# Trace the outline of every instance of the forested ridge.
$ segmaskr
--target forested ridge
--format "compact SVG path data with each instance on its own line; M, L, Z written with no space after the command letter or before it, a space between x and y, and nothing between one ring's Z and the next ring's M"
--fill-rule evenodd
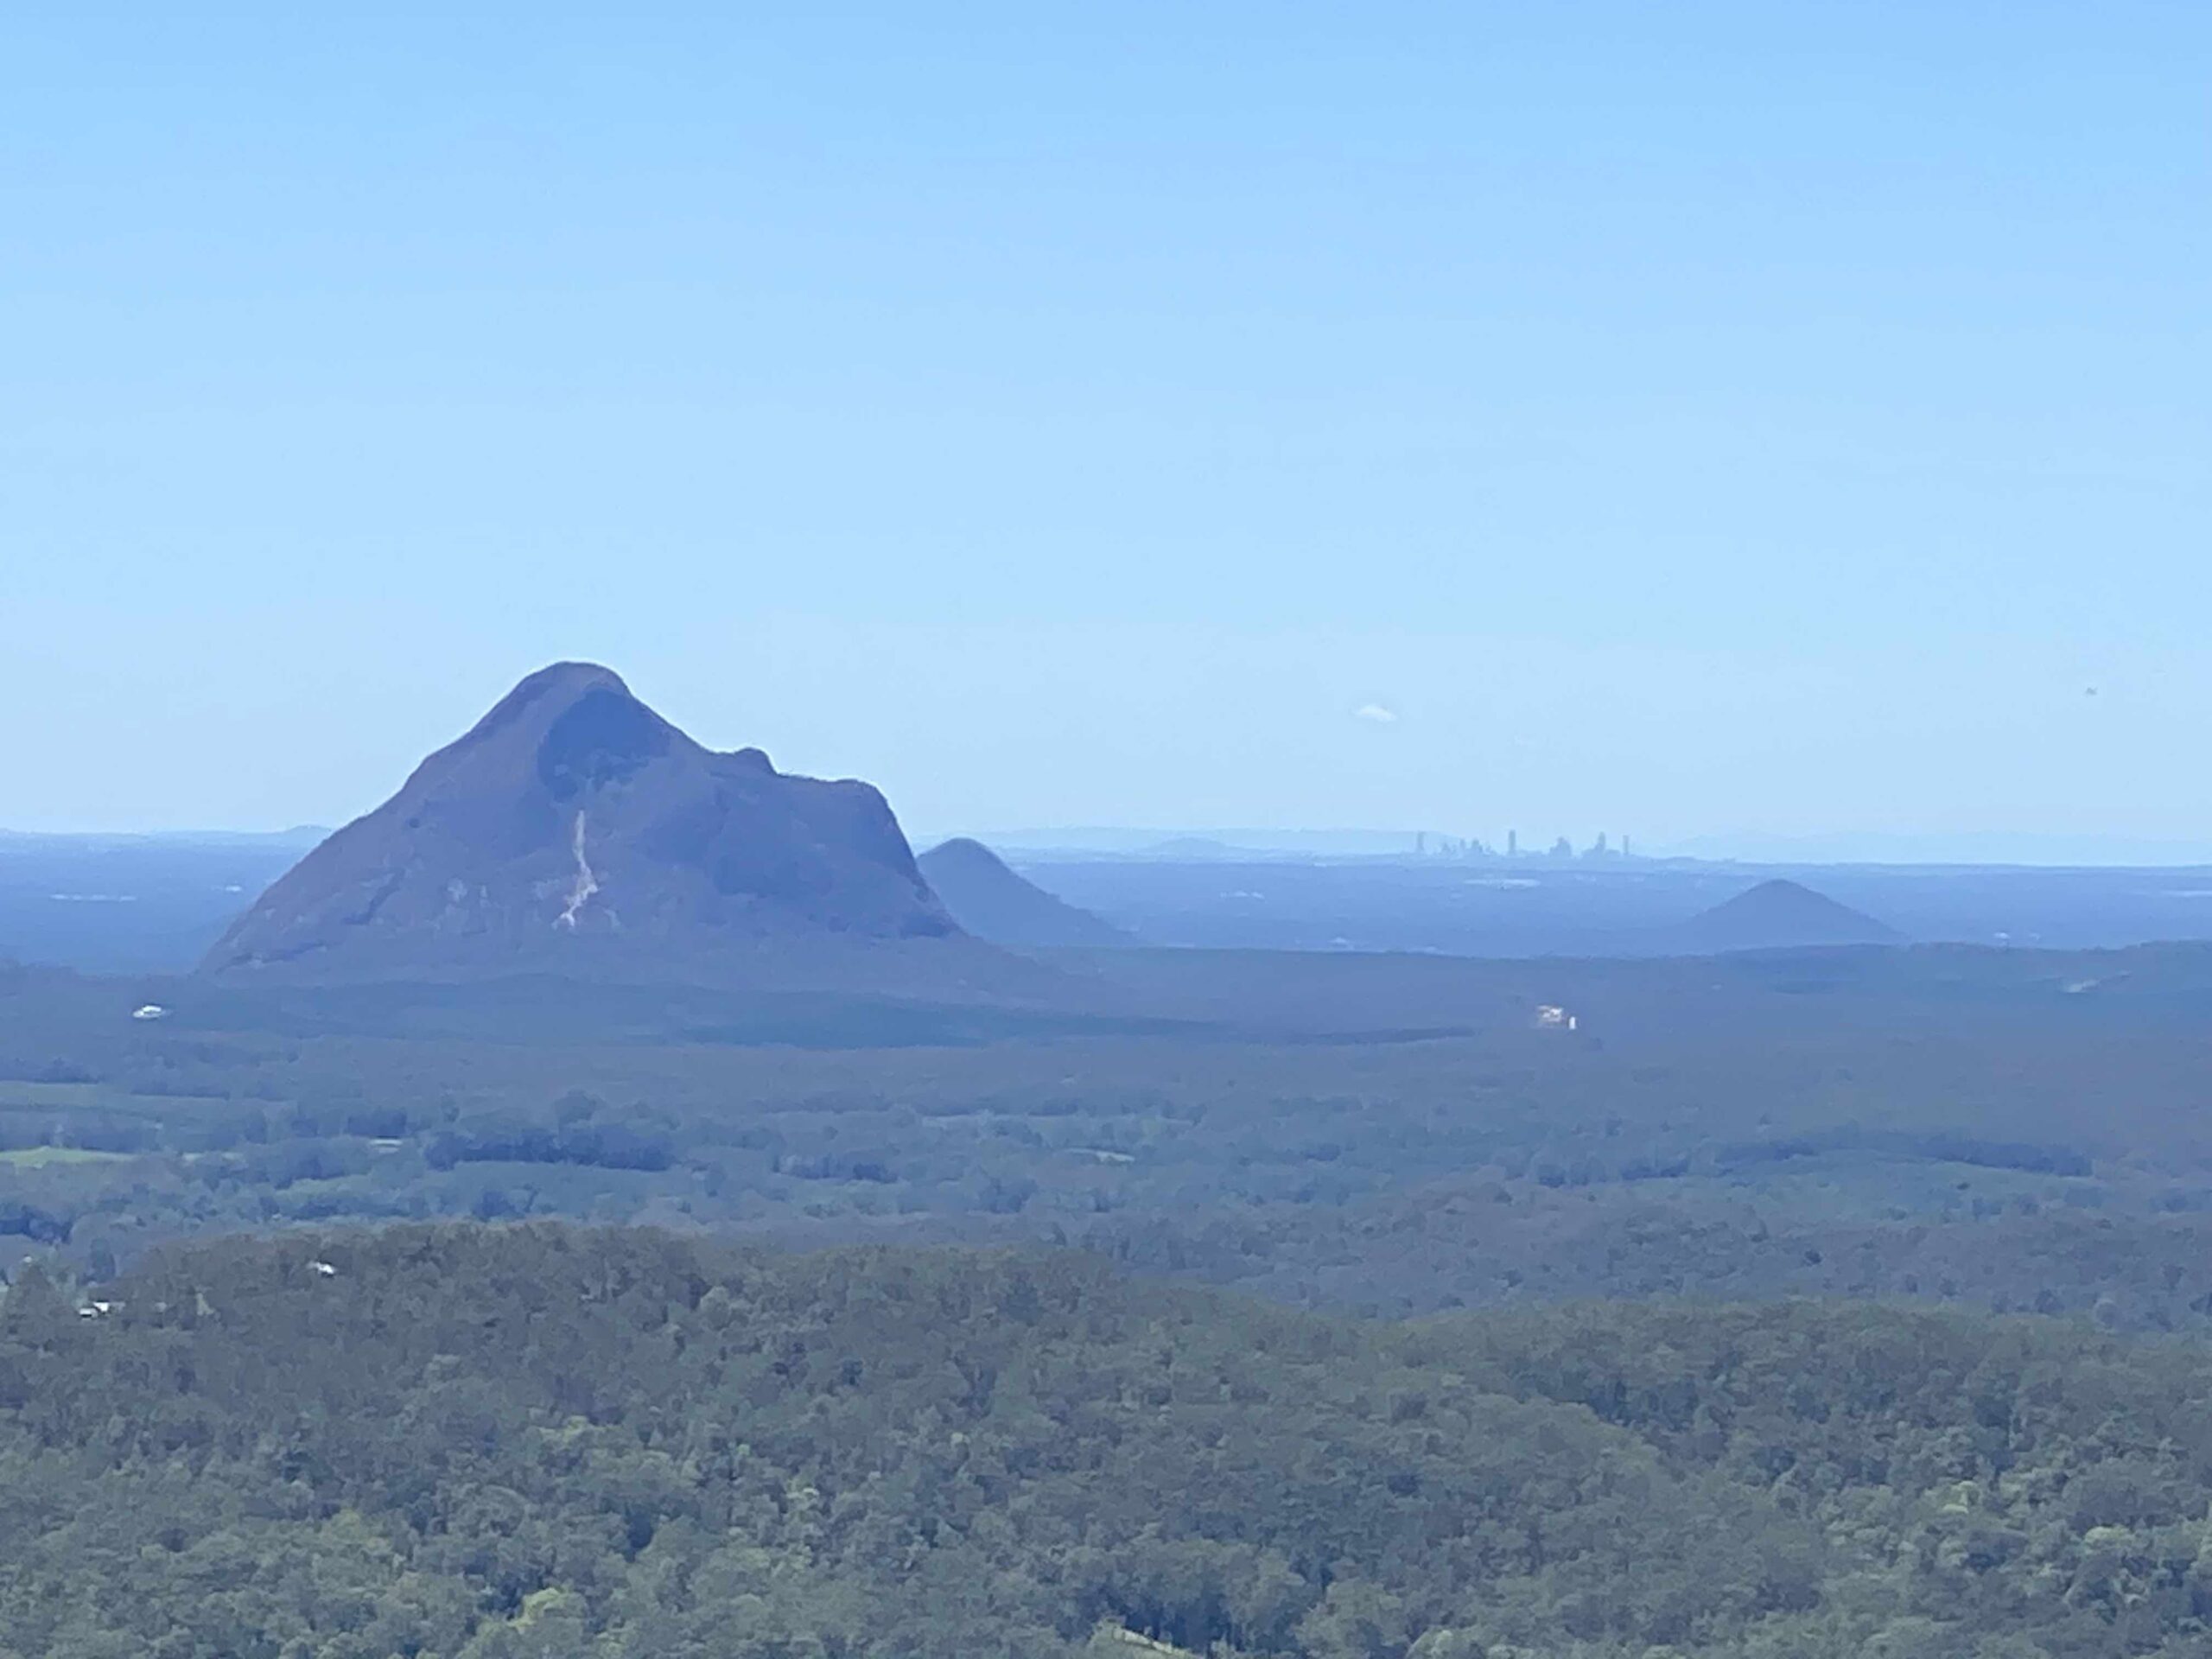
M0 1304L0 1641L15 1658L315 1659L543 1656L1036 1656L1130 1651L1130 1634L1191 1649L1254 1656L1971 1656L2201 1654L2212 1641L2212 1373L2195 1344L2125 1340L2065 1323L1850 1304L1737 1308L1598 1305L1398 1325L1348 1320L1122 1278L1083 1254L858 1250L785 1256L638 1231L534 1224L227 1240L160 1253L112 1285L70 1287L27 1266Z

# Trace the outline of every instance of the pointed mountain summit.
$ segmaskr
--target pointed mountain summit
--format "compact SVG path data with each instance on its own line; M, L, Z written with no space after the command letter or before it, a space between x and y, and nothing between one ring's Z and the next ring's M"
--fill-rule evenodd
M784 775L757 748L720 753L702 747L637 699L610 669L563 662L526 677L461 738L427 758L389 802L329 836L263 894L215 947L204 966L217 972L286 965L348 975L486 965L523 973L618 957L666 963L728 945L810 938L868 941L955 937L960 931L928 887L886 801L870 785Z
M989 848L973 839L955 837L921 855L917 863L959 926L979 938L1013 948L1127 946L1137 941L1093 913L1062 899L1015 872Z
M1678 929L1676 937L1690 949L1704 952L1900 943L1903 936L1885 924L1795 881L1777 878L1764 881L1695 917Z

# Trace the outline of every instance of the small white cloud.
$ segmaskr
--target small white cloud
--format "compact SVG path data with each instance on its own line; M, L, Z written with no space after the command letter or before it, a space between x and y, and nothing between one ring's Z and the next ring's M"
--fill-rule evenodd
M1366 722L1382 725L1395 724L1399 718L1397 713L1388 706L1376 702L1367 702L1353 710L1355 718Z

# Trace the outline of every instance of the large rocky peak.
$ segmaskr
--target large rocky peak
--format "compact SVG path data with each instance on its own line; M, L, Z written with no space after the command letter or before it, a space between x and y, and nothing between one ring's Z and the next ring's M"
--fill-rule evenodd
M781 773L755 748L721 754L699 745L636 698L618 675L596 664L561 663L526 677L461 738L426 759L391 801L326 840L262 897L219 942L206 965L220 972L289 965L338 971L431 969L487 963L524 970L588 959L594 952L678 957L735 944L812 936L862 940L946 936L958 931L919 873L904 836L880 792L862 782L829 782Z

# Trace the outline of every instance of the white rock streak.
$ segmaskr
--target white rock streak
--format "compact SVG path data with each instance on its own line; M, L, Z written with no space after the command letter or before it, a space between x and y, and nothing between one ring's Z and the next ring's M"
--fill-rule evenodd
M599 891L599 883L587 859L585 848L586 813L579 810L575 818L572 839L572 849L576 866L575 879L564 908L556 920L556 927L576 928L578 914L582 906Z

